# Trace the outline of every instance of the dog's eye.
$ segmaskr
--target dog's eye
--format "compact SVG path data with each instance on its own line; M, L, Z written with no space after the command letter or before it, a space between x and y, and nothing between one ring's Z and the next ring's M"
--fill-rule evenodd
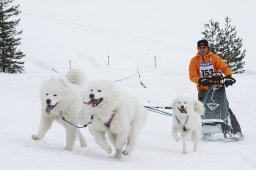
M186 102L183 103L186 104Z
M48 94L47 92L46 96L50 95Z
M56 94L52 95L55 97L58 95Z
M178 102L178 104L181 104L181 102Z
M94 89L91 89L91 93L93 90Z
M101 92L101 90L98 90L98 92Z

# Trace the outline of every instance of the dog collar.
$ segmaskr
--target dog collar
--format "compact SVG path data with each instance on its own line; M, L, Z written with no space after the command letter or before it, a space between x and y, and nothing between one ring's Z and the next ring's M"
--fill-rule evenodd
M187 116L186 120L183 126L182 126L180 121L176 115L175 116L175 117L177 121L181 126L183 130L184 133L187 129L186 126L186 125L188 121L188 117L190 116Z

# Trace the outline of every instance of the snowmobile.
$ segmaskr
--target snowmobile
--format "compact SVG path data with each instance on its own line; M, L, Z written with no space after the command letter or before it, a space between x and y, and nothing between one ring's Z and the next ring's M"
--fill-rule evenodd
M205 113L202 117L202 131L203 139L206 140L219 140L230 141L235 141L239 140L243 138L240 127L239 123L237 122L238 127L240 131L239 135L235 134L237 133L234 129L232 121L237 121L230 108L229 107L228 101L226 96L225 85L225 80L228 78L232 80L233 84L237 81L233 78L224 76L219 72L214 72L212 76L208 78L209 82L209 88L206 92L202 100L204 104L205 108ZM215 134L223 134L222 138ZM218 136L217 138L215 137Z

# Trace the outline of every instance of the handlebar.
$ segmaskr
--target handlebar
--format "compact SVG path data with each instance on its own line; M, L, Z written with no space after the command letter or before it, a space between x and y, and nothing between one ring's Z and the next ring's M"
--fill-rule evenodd
M208 79L209 83L207 86L211 86L214 85L216 87L223 87L224 83L225 83L226 79L228 79L234 82L232 84L236 83L236 80L232 77L228 76L224 76L219 72L214 72L212 76L210 77L206 77L200 78L198 82L199 82L204 79ZM199 86L201 86L200 84Z

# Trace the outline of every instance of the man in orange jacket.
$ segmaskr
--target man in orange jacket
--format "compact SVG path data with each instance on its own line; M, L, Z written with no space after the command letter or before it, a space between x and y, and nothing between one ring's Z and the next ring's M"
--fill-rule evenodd
M197 84L197 88L199 92L199 100L203 100L202 99L205 93L208 89L209 81L208 79L202 79L199 83L199 79L205 77L211 77L214 71L215 72L221 71L223 73L227 76L232 76L232 72L231 70L228 66L221 58L221 57L217 55L212 53L209 49L208 41L206 40L201 40L197 42L197 46L198 52L196 56L192 58L191 63L190 61L189 72L190 80L195 83ZM230 85L232 85L233 81L227 79L225 82L226 88Z
M226 75L227 77L231 77L232 76L232 72L231 70L226 63L222 60L220 56L217 55L212 53L209 49L209 45L207 40L199 40L197 43L197 48L198 52L196 56L192 58L189 67L189 72L190 80L195 83L197 84L198 94L198 98L201 102L209 87L209 79L205 78L206 79L202 79L205 77L211 77L214 72L216 72L220 71ZM235 116L231 110L230 108L228 109L230 114L232 127L233 127L234 133L240 132L241 136L242 134L241 129L239 124ZM226 87L227 87L233 84L233 83L232 79L227 78L224 83ZM201 81L199 82L200 77Z

